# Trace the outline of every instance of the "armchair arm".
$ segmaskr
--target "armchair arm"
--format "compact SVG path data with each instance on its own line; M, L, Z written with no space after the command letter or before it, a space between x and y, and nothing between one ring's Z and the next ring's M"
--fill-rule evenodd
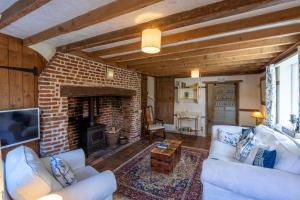
M208 159L204 161L203 165L201 178L204 183L206 182L216 186L233 192L239 194L250 197L255 199L274 200L286 199L293 200L300 199L300 192L299 188L300 182L300 175L293 174L278 170L259 167L241 163L229 161L216 160L212 159Z
M82 149L79 149L75 150L63 153L56 155L58 157L66 161L70 166L73 171L74 171L80 168L85 167L85 155L83 150ZM50 173L51 171L51 169L48 157L45 157L41 159L44 164Z
M90 177L79 182L75 184L53 193L54 194L56 194L60 196L65 200L83 200L81 199L90 200L96 200L94 199L100 200L105 199L116 191L117 186L116 184L116 180L114 174L110 171L105 171L97 175Z

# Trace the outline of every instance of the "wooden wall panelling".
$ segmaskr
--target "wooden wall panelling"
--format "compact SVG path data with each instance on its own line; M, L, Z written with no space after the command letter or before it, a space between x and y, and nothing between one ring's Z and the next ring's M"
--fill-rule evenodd
M163 120L165 123L172 124L174 123L174 101L175 93L174 78L168 77L162 77L160 78L156 78L155 91L155 112L156 118Z
M148 83L147 85L147 77L146 75L142 75L141 80L141 102L142 100L141 104L142 108L146 107L147 105L148 94L147 87Z
M0 85L1 91L0 106L0 110L3 110L9 108L9 77L8 70L6 69L0 69Z
M22 108L24 107L23 100L23 92L22 88L23 84L22 79L23 81L23 72L13 70L9 70L9 97L10 107L8 108L15 109ZM9 53L8 56L8 66L21 67L22 67L22 40L17 39L15 38L9 37L8 48Z
M0 69L0 86L1 90L0 97L0 110L4 110L37 107L38 88L38 84L37 79L39 78L32 73L6 69ZM37 67L39 72L42 70L45 65L45 61L41 56L29 48L23 46L22 40L8 36L0 33L0 66L12 67L29 68ZM39 154L39 141L34 141L24 144L24 145L28 146L35 150ZM7 152L15 147L5 149L1 150L3 155L4 160Z
M18 71L10 70L9 71L9 109L15 109L24 108L23 95L23 88L22 90L23 82L23 73Z
M9 107L9 74L7 69L0 69L0 86L1 90L0 107L0 111ZM7 66L8 64L8 38L0 34L0 65L3 66Z

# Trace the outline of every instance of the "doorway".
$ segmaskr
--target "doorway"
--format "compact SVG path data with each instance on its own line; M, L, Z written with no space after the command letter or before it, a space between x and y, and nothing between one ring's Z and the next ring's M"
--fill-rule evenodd
M239 99L238 101L239 93L239 82L235 82L229 81L231 82L207 82L206 85L206 133L210 133L213 125L238 125L238 107Z

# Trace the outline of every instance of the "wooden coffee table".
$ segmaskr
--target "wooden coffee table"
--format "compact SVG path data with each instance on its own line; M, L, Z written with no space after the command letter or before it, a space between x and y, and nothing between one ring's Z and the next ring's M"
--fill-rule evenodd
M172 173L177 163L179 162L181 154L181 147L182 141L170 139L167 139L163 141L170 144L169 145L167 149L163 149L159 148L156 147L151 150L151 170L157 172L161 173L168 174Z

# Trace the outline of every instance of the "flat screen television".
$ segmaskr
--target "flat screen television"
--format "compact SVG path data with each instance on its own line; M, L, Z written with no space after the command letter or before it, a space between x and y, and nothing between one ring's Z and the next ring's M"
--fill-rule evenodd
M28 109L24 109L12 110L0 111L0 133L1 149L13 146L31 141L40 139L39 108L32 108Z

